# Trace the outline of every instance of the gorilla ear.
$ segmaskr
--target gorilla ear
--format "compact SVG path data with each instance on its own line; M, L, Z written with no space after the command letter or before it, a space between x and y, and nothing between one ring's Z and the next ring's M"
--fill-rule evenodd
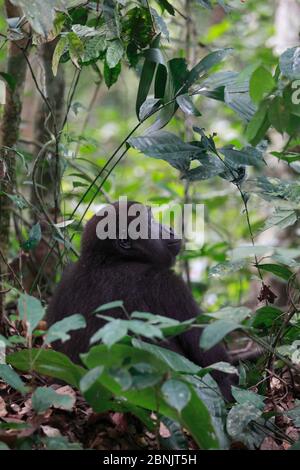
M125 250L127 250L131 249L132 246L131 241L131 240L127 238L128 239L120 239L119 238L118 243L120 247L121 248Z

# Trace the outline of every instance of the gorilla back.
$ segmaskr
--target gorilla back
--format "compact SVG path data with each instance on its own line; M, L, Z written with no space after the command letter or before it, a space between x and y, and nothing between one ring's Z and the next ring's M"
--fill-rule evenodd
M96 317L92 312L101 305L117 300L122 300L128 313L135 311L147 312L173 318L179 321L184 321L199 315L200 311L184 281L171 269L180 250L181 243L172 230L155 222L149 208L137 203L128 202L125 209L120 202L114 204L117 220L115 227L119 228L121 210L128 210L127 228L135 220L136 214L130 214L130 209L137 205L142 215L140 221L153 233L159 234L159 238L132 238L129 233L110 238L101 239L97 236L99 224L112 216L110 209L105 208L102 213L93 217L87 224L83 234L80 259L75 263L67 267L48 307L47 318L49 326L69 315L80 313L85 316L88 325L85 329L72 332L70 340L64 343L57 341L54 345L55 349L66 354L75 362L79 362L79 354L88 350L90 337L104 324L103 320ZM203 367L216 362L223 361L230 362L224 347L219 345L205 352L199 348L199 343L201 331L197 327L163 343L163 346L183 355L195 363ZM230 399L231 395L231 385L234 381L233 377L216 371L213 375L222 390L224 397ZM122 318L123 312L119 308L108 311L110 316ZM167 231L169 236L165 237Z

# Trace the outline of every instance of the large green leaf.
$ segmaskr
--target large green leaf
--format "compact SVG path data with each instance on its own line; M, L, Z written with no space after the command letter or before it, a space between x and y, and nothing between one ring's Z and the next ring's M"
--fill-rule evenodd
M243 120L247 122L251 120L256 111L256 107L252 101L250 97L249 90L249 80L240 81L238 76L235 80L233 80L225 86L225 91L224 96L226 104L242 118Z
M226 335L231 332L237 329L241 328L241 325L231 320L225 320L221 319L223 320L218 320L205 327L201 336L200 345L203 349L207 350L211 348L223 340Z
M122 43L119 39L115 39L109 43L106 54L106 61L109 68L111 69L115 68L117 64L118 64L122 57L124 52L123 44Z
M62 409L67 410L71 410L75 402L75 397L70 395L57 393L55 390L49 387L38 387L34 392L32 396L32 406L34 410L38 413L44 413L48 408L53 407Z
M174 58L167 62L167 75L166 82L164 81L164 77L159 66L155 81L155 96L163 98L164 108L159 112L155 121L147 130L148 134L158 131L167 125L175 113L178 108L178 104L175 99L180 89L182 93L186 93L188 89L185 85L188 72L187 69L187 65L185 59L179 58ZM157 81L161 76L163 81L160 86ZM163 97L159 96L164 88L164 93Z
M154 158L166 160L169 163L176 168L183 171L188 169L190 159L196 154L200 152L199 148L193 145L183 142L177 135L164 131L159 131L139 137L129 139L129 144L133 147L139 150L146 155Z
M184 85L187 89L198 80L202 76L207 72L214 66L218 64L226 57L231 54L233 50L229 48L225 49L219 50L212 52L199 61L191 70L188 74Z
M142 70L140 79L136 102L136 112L138 119L140 114L140 109L142 105L146 100L150 89L157 66L159 70L166 70L166 65L162 53L159 48L159 42L160 38L158 37L154 39L151 47L144 52L145 59Z
M45 339L45 344L49 344L57 340L62 340L60 341L64 342L71 338L69 332L84 328L86 327L86 320L81 314L75 314L65 318L64 319L53 324L48 330Z
M0 364L0 378L9 385L13 388L19 391L20 393L25 394L28 390L28 389L23 382L19 376L10 365L6 364Z
M197 167L189 170L185 172L183 176L190 181L199 181L209 179L213 177L221 174L225 171L225 167L222 161L215 156L206 155L198 159L201 164Z
M28 335L31 335L33 331L45 315L45 310L41 303L38 299L27 294L21 294L18 300L18 308L19 314L21 319L26 323L28 331Z
M163 396L167 403L174 408L180 413L186 406L191 398L190 388L183 382L175 379L171 379L166 381L163 385L161 391L162 389Z
M62 380L73 386L78 386L80 380L85 373L85 369L71 362L69 358L63 354L52 350L36 349L28 349L20 351L7 355L7 362L14 366L17 369L24 371L36 371L36 372Z
M182 426L189 430L200 447L204 449L211 449L219 447L217 436L208 411L204 403L199 397L192 387L190 387L191 398L181 413L167 403L157 392L156 387L150 387L140 390L130 390L124 391L118 382L111 377L108 373L103 373L99 378L103 386L107 387L116 397L126 398L129 404L137 406L154 411L158 409L161 414L180 422ZM125 362L127 366L141 363L141 361L150 365L163 377L166 372L171 370L167 365L152 354L143 350L124 345L115 344L108 351L107 347L102 345L94 347L86 354L82 356L84 361L88 368L94 368L103 364L106 369L119 366Z
M257 145L265 136L271 124L268 117L269 101L263 101L260 105L258 109L253 116L250 116L250 121L248 124L246 131L246 136L249 142L253 145Z
M300 79L300 47L296 47L288 49L281 55L279 62L282 74L291 80L293 80Z
M289 124L290 114L288 109L286 108L284 98L277 96L271 101L268 112L268 117L271 124L277 131L283 134L287 128Z
M262 165L263 159L262 152L254 147L248 146L240 150L235 149L231 147L224 147L219 149L220 153L221 153L225 156L225 160L230 166L237 169L240 165L247 166L249 165L258 167Z
M263 66L259 66L253 73L250 80L250 95L253 101L256 103L260 102L262 99L272 91L275 85L275 82L271 73Z
M275 264L259 264L259 269L262 270L269 272L273 274L278 277L287 281L293 276L293 272L291 270L284 266Z

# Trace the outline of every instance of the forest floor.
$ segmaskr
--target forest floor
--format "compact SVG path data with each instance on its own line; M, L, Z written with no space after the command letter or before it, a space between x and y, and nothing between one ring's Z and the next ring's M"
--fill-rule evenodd
M70 386L53 383L53 380L34 374L21 374L22 381L33 390L37 387L50 386L58 393L72 396L74 403L72 409L68 410L52 407L43 413L37 414L33 408L31 399L32 391L24 396L0 379L0 440L12 448L22 448L22 442L26 442L25 448L45 449L45 443L48 439L53 449L68 448L74 449L78 448L104 450L153 450L164 448L163 443L170 439L170 431L161 423L155 432L149 432L139 420L132 415L113 412L95 413L80 394ZM282 376L272 377L266 400L265 412L274 414L276 427L279 431L276 436L271 433L265 437L260 447L261 450L287 450L290 446L289 441L299 441L300 413L298 419L292 421L289 417L281 413L293 409L300 402L296 400L295 385L289 373L285 372ZM196 443L186 434L189 449L197 449ZM233 442L230 449L245 449L244 445L239 442ZM298 430L295 424L299 426Z

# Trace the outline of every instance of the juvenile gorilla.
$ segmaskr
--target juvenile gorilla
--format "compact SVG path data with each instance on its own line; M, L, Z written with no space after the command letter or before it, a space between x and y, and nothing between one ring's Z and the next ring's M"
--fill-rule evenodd
M199 315L200 311L183 279L171 269L181 248L181 242L171 229L159 224L154 220L150 209L138 203L130 202L120 202L107 207L88 221L83 234L80 259L75 263L67 267L50 303L47 314L48 326L68 316L77 313L83 314L88 322L85 329L72 332L70 340L64 343L58 342L54 344L55 349L66 354L75 362L79 362L79 354L88 350L90 337L105 323L92 313L99 306L117 300L123 300L127 312L137 311L148 312L184 321ZM199 348L200 329L196 328L164 342L164 346L185 356L195 363L203 367L216 362L223 361L229 362L228 355L222 346L218 345L205 352ZM231 388L235 377L214 371L213 376L217 381L225 398L231 399ZM151 231L152 238L136 238L128 229L138 220L143 221L137 228L141 232L146 230ZM112 223L108 225L117 237L103 239L99 238L104 229L104 223L107 219ZM119 231L123 210L128 211L127 226ZM122 312L119 308L108 312L109 316L122 317ZM138 206L140 214L136 213L130 215L130 211ZM116 224L112 221L115 212L117 216Z

